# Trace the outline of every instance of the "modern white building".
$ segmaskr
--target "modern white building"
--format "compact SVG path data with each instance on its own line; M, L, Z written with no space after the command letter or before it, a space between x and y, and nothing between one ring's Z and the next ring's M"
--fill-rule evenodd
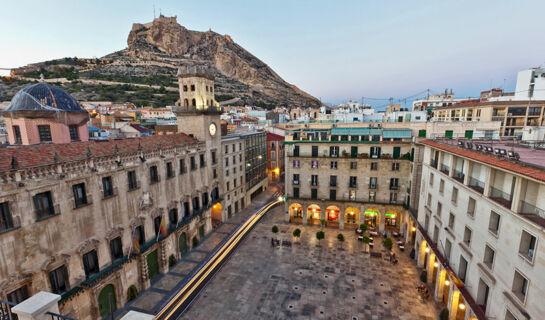
M545 100L545 68L530 68L532 69L525 70L518 72L517 79L515 94L515 100Z

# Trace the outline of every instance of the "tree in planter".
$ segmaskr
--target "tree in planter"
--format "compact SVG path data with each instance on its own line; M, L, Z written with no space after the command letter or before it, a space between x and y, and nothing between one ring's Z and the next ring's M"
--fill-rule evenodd
M325 219L321 219L320 222L322 230L325 225L326 223L326 220Z
M132 285L128 288L127 293L127 301L131 301L137 298L138 296L138 292L137 288L133 285Z
M296 228L293 232L293 236L297 239L300 238L301 232L301 230L297 228L297 230Z
M325 235L323 231L319 231L316 233L316 237L319 241L320 243L321 241L321 240L325 238ZM320 245L321 247L321 244Z
M345 240L344 235L340 233L339 233L337 237L338 240L342 248L342 244Z
M383 244L386 249L391 250L392 248L393 243L391 239L392 238L387 237L383 240Z
M279 232L279 229L275 224L272 228L272 232L275 234Z
M363 231L362 232L366 233L364 232L366 232L368 228L366 224L360 224L359 229Z
M168 264L169 262L169 267L171 267L175 265L176 264L176 260L175 256L171 254L169 257Z
M369 244L371 241L371 239L367 236L363 236L362 241L365 245L365 251L367 252L369 248Z

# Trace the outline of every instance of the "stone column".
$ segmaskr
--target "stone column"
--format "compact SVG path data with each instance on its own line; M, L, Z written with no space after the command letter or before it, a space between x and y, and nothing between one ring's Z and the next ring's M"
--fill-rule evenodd
M339 229L342 230L344 229L344 214L342 214L340 213L337 218L339 219Z
M486 165L486 170L485 185L483 193L484 196L488 197L490 194L490 190L492 186L493 180L493 170L491 167L487 166Z
M515 185L513 189L512 199L511 210L517 213L519 212L521 208L520 203L521 198L525 198L523 197L525 196L521 195L522 189L522 178L517 176L516 178L515 176Z
M17 314L19 320L50 320L51 316L46 314L48 311L59 315L58 301L60 301L61 297L60 295L42 291L25 300L11 309L13 313Z
M466 169L466 170L464 178L464 185L469 185L471 173L473 165L472 162L469 161L464 159L464 166Z

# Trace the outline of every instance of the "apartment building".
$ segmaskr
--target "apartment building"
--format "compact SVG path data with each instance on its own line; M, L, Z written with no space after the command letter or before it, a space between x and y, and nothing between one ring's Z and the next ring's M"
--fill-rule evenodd
M279 135L269 132L266 133L267 139L267 172L271 181L282 181L285 173L284 146L284 136Z
M245 177L245 141L240 135L228 135L222 137L223 177L223 182L224 198L223 205L225 206L225 210L223 210L222 222L236 214L248 204L245 198Z
M459 141L444 139L423 141L421 184L418 210L411 210L411 231L407 235L407 240L415 244L417 264L427 271L427 281L432 288L434 298L449 310L449 319L541 319L545 311L544 301L545 293L545 262L545 250L540 241L545 241L545 176L545 150L532 150L522 145L503 144L499 141L471 140Z

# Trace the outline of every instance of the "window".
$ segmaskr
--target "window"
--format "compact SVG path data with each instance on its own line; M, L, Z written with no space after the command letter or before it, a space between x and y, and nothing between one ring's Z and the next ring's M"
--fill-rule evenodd
M470 197L469 196L468 205L467 214L472 217L474 217L475 212L476 200Z
M203 192L201 196L202 202L202 204L203 208L207 207L209 203L209 199L208 194L209 193L205 192L204 193ZM234 186L236 189L236 180L234 180Z
M439 232L439 228L436 224L434 227L433 237L432 239L434 243L437 243L438 241Z
M331 201L335 201L336 199L336 190L334 189L330 189L330 194L329 198Z
M506 310L505 320L519 320L508 310ZM480 111L479 109L478 111Z
M318 146L312 146L311 149L311 153L312 157L318 157Z
M486 310L488 302L489 290L489 286L481 279L479 279L479 282L477 294L477 304L483 307L484 310Z
M374 159L376 158L380 158L380 154L381 148L379 147L371 147L370 150L370 157Z
M196 157L192 156L190 158L190 167L192 171L196 170L197 168L195 158ZM226 162L228 166L227 159L226 161Z
M225 157L225 165L226 167L229 166L229 158L227 157Z
M299 192L299 188L293 188L293 196L294 198L298 198L300 197Z
M338 157L339 155L339 147L337 146L331 146L330 149L330 157Z
M451 211L449 214L448 227L452 230L454 230L455 216Z
M299 146L294 146L293 155L295 157L299 157Z
M457 205L458 193L458 189L455 187L454 186L452 191L451 198L451 202L455 205Z
M397 178L391 178L390 181L390 190L397 190L399 188L398 183L399 179Z
M318 169L318 162L317 160L313 160L312 162L311 160L311 165L312 169Z
M378 170L378 162L372 162L371 165L371 170L374 171Z
M275 153L275 151L271 151L270 154L271 160L276 160Z
M186 92L188 91L188 86L187 85L183 85L183 91Z
M146 239L145 237L145 233L144 226L142 225L135 227L135 233L137 237L138 242L141 246L142 245L144 244Z
M483 263L490 269L492 269L493 264L495 255L495 251L490 247L491 246L485 245L485 250L484 254Z
M390 203L394 204L397 203L397 193L390 193Z
M356 191L354 190L350 190L349 193L349 199L352 200L356 200Z
M169 222L171 226L176 226L176 225L178 222L178 209L176 208L171 208L173 209L169 210Z
M295 185L299 185L299 174L293 174L293 184Z
M54 270L49 273L49 277L51 286L51 290L53 293L60 294L65 292L68 288L68 274L67 267L64 265Z
M20 131L20 127L18 125L14 125L13 127L15 140L15 144L22 144L22 140Z
M519 254L530 261L533 261L536 247L536 237L524 230L522 230L521 241L519 247Z
M201 168L206 166L205 156L204 154L200 154L199 157L200 162L200 166Z
M376 189L377 187L377 177L370 177L369 188L370 189Z
M85 186L84 182L79 184L73 185L73 192L74 198L75 208L78 208L87 204L88 204L86 195L85 190Z
M317 189L311 189L311 199L316 200L317 198Z
M13 303L18 304L25 300L29 298L27 285L23 285L23 286L7 294L7 299L8 301Z
M392 165L392 171L399 171L400 165L398 162L393 162Z
M336 187L337 185L337 176L335 175L331 175L330 178L330 186L332 187Z
M472 234L472 230L470 229L466 226L464 232L463 243L464 243L469 247L470 247Z
M437 204L437 212L436 212L439 217L443 216L442 215L442 204L443 203L439 202Z
M153 219L154 225L155 236L157 237L160 231L161 222L162 220L162 216L158 216Z
M313 186L317 186L318 184L318 175L311 175L311 185Z
M0 203L0 232L3 231L13 228L13 223L11 214L9 209L9 205L8 202L4 202Z
M452 244L450 240L448 239L446 239L445 242L445 258L448 260L450 260L451 251L452 247Z
M369 202L375 202L376 198L376 193L371 191L369 193Z
M356 170L357 168L357 162L350 162L350 169L352 170Z
M226 188L228 192L230 189L230 183L229 180L226 184Z
M357 177L355 176L350 176L349 181L349 187L352 188L356 188L357 186Z
M294 160L293 163L293 167L295 168L299 168L300 166L300 161L298 160Z
M92 275L99 272L99 266L97 253L96 249L91 251L83 255L83 262L85 274L87 278Z
M330 163L330 167L331 169L335 169L336 170L338 166L338 165L337 161L331 161Z
M134 190L138 188L137 180L136 179L136 175L135 171L129 171L127 172L128 182L128 189L130 190Z
M171 178L174 177L174 172L172 164L172 162L167 162L166 165L166 172L167 178Z
M467 273L467 269L468 263L466 259L461 255L460 254L460 259L459 266L458 275L461 280L465 282Z
M427 202L428 203L426 203L428 207L430 207L432 202L432 197L431 193L428 193Z
M432 173L430 173L430 177L429 182L430 186L433 186L434 174Z
M121 237L116 237L110 241L110 251L112 259L112 261L114 261L123 257L122 242Z
M150 166L149 170L150 178L150 184L156 183L159 182L159 178L157 168L157 166Z
M195 85L191 84L193 85L190 85L191 91L195 91Z
M228 145L225 145L225 154L229 153L228 152Z
M212 159L212 163L214 166L217 162L216 155L216 151L212 151L211 154Z
M105 198L110 197L114 195L114 191L112 182L112 178L109 176L107 177L103 177L102 179L103 193L103 197Z
M79 139L78 131L78 127L75 125L70 125L69 128L70 137L72 141L78 141Z
M528 287L528 279L516 270L515 271L515 272L512 289L513 293L517 296L518 299L524 303L525 300Z
M52 141L50 129L50 126L48 125L39 125L38 127L38 131L41 143L42 142L47 142Z
M179 167L180 165L179 172L180 174L184 174L188 171L187 170L185 163L185 159L180 159L179 162Z
M488 230L495 235L497 235L499 231L500 223L500 215L493 211L492 210L490 214Z
M445 183L443 179L440 179L439 189L439 193L442 194L444 193L444 185Z

